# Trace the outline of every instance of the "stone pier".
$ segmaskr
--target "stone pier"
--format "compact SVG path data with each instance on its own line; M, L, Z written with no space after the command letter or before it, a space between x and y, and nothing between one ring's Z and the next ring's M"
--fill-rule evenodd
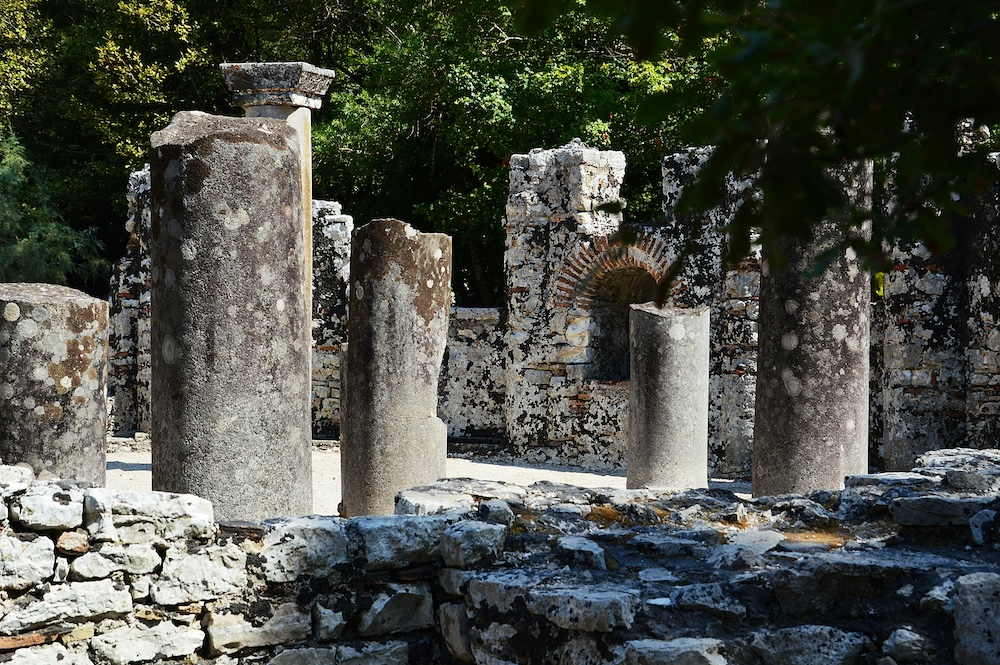
M654 302L631 306L630 325L631 361L631 377L629 389L629 434L627 476L627 488L647 487L668 490L683 490L708 486L708 435L710 322L709 307L659 309Z
M0 285L0 458L8 465L27 463L38 475L85 480L104 485L106 460L105 454L108 333L108 306L106 302L66 287L46 284L15 283Z
M154 489L196 494L213 501L217 518L256 520L269 517L307 514L311 509L311 435L309 253L302 212L300 148L296 131L281 119L217 117L201 113L180 113L167 129L153 134L151 162L152 209L152 479Z
M451 290L451 238L445 235L420 233L398 219L378 219L354 231L352 243L350 308L341 418L342 482L342 516L393 514L395 494L405 489L430 483L446 475L447 427L436 415L438 379L447 338Z
M817 239L811 242L784 242L787 269L780 273L764 269L761 282L759 341L752 480L754 496L803 493L814 490L843 488L845 476L868 473L870 303L870 276L850 249L828 267L822 275L810 277L815 258L842 233L834 221L817 228ZM871 205L872 172L870 163L836 173L851 199L866 207Z

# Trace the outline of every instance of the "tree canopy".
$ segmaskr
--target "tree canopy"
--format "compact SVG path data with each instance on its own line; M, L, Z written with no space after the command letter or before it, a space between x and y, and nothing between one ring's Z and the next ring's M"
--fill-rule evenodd
M719 199L727 173L756 174L759 196L750 193L729 229L734 258L748 251L751 237L758 232L766 256L781 265L780 240L811 237L824 219L842 219L848 231L871 218L872 235L849 233L845 242L876 265L886 259L882 251L885 240L920 240L936 252L952 246L952 213L963 213L975 194L996 182L996 167L985 156L994 144L989 131L1000 123L1000 20L996 3L986 0L947 4L930 0L830 1L818 3L802 0L585 0L586 11L613 21L613 30L622 35L641 57L654 59L674 47L663 35L679 34L682 52L697 49L704 40L726 36L725 45L709 54L709 66L725 80L725 90L709 109L679 131L692 143L716 146L696 185L687 189L679 205L683 212L708 208ZM869 211L853 209L830 177L831 168L863 160L875 160L881 198L892 202ZM577 3L566 0L527 0L520 21L528 30L551 24ZM647 118L653 121L686 102L684 91L670 90L651 101Z

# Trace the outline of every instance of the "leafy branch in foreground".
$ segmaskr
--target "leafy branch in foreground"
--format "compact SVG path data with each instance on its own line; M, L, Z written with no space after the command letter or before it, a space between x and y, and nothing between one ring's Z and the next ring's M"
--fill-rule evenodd
M709 55L709 64L727 85L721 97L681 132L690 144L715 146L696 183L686 188L676 212L697 215L722 201L728 174L755 174L758 196L747 197L735 219L724 229L731 239L729 259L734 261L749 251L753 237L775 268L784 264L783 241L812 240L826 220L838 220L844 241L872 266L885 265L884 243L897 240L922 242L935 253L953 246L952 225L981 192L997 181L996 169L987 158L989 129L1000 125L1000 25L995 1L975 0L956 4L922 0L884 0L880 2L781 0L743 2L736 0L586 0L587 11L614 20L614 27L642 57L655 58L669 46L668 33L680 35L682 48L691 50L706 39L728 36L726 43ZM876 163L876 199L892 203L865 210L854 205L831 174L841 166L867 160ZM528 28L546 25L573 3L563 0L526 0L519 19ZM646 101L642 118L654 123L686 100L683 90L670 90ZM960 125L979 137L959 136ZM870 221L871 235L857 232Z

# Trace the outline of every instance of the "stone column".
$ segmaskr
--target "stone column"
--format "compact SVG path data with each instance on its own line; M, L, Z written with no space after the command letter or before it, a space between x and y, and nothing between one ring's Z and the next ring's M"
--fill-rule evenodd
M784 244L788 270L780 274L764 268L761 284L758 363L752 479L754 496L841 489L846 475L868 473L869 361L870 330L869 326L870 278L852 251L846 252L819 277L809 277L815 259L839 235L839 225L831 221L816 230L818 241ZM844 168L837 174L852 200L863 206L871 206L872 172L870 163L851 169Z
M264 118L232 118L180 112L167 129L153 134L151 164L152 198L152 480L154 489L197 494L213 501L218 519L248 519L307 514L311 509L311 479L309 254L302 220L302 192L298 182L300 152L296 132L283 121Z
M306 231L307 254L312 255L312 188L311 111L321 107L323 99L335 75L334 71L317 67L306 62L265 62L261 63L223 63L219 67L236 105L243 107L247 117L263 117L283 120L295 129L299 139L302 212L302 223ZM311 301L311 275L312 265L308 263Z
M87 480L103 486L106 466L105 447L107 416L108 303L67 287L45 284L0 284L0 456L5 464L28 463L38 475L49 474L59 478Z
M647 487L670 490L708 487L708 435L710 322L709 307L659 309L654 302L631 306L630 318L631 374L629 390L629 432L627 478L627 488Z
M445 235L419 233L400 220L378 219L353 231L351 266L351 298L344 377L341 432L343 516L394 513L394 496L403 489L426 484L446 476L447 426L436 416L438 377L446 344L451 293L451 238Z

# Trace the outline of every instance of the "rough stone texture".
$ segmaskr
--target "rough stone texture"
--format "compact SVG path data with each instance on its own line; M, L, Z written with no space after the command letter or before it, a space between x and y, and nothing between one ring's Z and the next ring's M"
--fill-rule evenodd
M228 118L181 112L167 129L152 135L152 404L152 468L154 489L195 493L211 500L220 519L255 519L307 513L311 505L310 283L307 234L302 224L299 152L295 130L283 122L260 118Z
M887 508L895 499L945 496L997 503L997 492L971 495L948 485L947 477L959 471L1000 472L1000 462L985 451L959 450L933 453L911 474L865 474L844 490L750 500L716 488L673 493L579 488L547 482L523 488L454 480L410 493L413 504L441 502L441 494L464 495L473 506L506 500L513 517L509 528L478 521L476 509L435 516L282 519L263 525L228 523L196 531L180 527L163 532L158 545L102 539L86 553L68 551L57 556L73 568L107 576L85 582L59 575L51 543L74 531L10 524L0 539L4 580L20 580L5 589L0 626L0 653L14 651L13 663L72 663L191 662L203 665L327 663L437 665L459 662L540 664L694 663L700 665L890 664L976 665L996 662L1000 551L991 544L976 547L965 526L900 525ZM165 513L162 495L129 500L134 524L157 524ZM462 570L448 565L448 539L491 555ZM585 566L566 557L587 541L601 549L607 566ZM84 512L84 530L93 529L108 513ZM109 490L83 489L85 506ZM507 531L502 549L494 550L498 529ZM23 488L1 496L9 507Z
M438 378L447 337L449 305L451 296L451 238L445 235L420 233L400 220L376 220L355 230L352 241L351 270L351 298L346 365L341 447L343 516L394 514L394 498L399 491L444 477L447 452L447 428L436 414Z
M7 463L27 463L38 474L104 483L106 462L104 447L107 423L108 304L74 289L48 284L0 284L0 456Z
M629 431L627 482L629 488L652 487L668 490L680 490L708 486L709 309L658 308L654 302L630 306L631 374L629 389Z
M93 541L161 544L176 538L204 539L213 536L215 529L213 505L205 499L196 496L156 492L123 491L104 488L87 489L84 499L84 523L88 533Z
M352 216L343 214L340 203L314 200L312 204L313 244L313 313L312 332L313 338L312 373L313 435L339 437L341 414L340 410L341 388L340 382L341 362L340 347L347 340L348 306L350 270L350 245L354 224Z
M318 109L335 74L332 70L320 68L305 62L253 62L249 63L225 63L219 66L227 86L234 96L234 101L237 105L246 107L264 105L305 107L311 109Z
M813 665L818 662L833 665L853 665L865 644L866 637L858 633L850 633L829 626L817 625L804 625L796 627L772 631L763 631L754 636L752 647L761 655L765 662L775 665Z
M1000 662L1000 575L993 572L964 575L955 581L954 613L955 627L955 661L964 665L984 665Z
M448 341L443 359L439 382L437 414L447 424L449 439L476 441L496 441L503 438L504 424L503 410L498 407L504 403L504 387L503 341L500 310L493 308L452 308L449 320Z
M821 276L809 276L814 261L839 232L836 222L828 222L818 230L816 241L782 244L787 266L783 272L764 272L761 288L760 332L753 457L753 490L755 495L794 493L843 487L843 477L868 471L869 377L870 330L869 325L870 285L867 272L851 250L836 259ZM863 206L871 206L872 168L870 163L840 170L836 175L849 198Z
M266 523L268 529L265 535L261 554L264 564L264 575L269 582L291 582L302 576L335 576L337 569L347 563L351 556L344 520L332 517L309 516L271 521Z
M109 425L112 432L149 432L151 427L150 414L150 258L149 249L151 218L149 170L148 165L142 170L133 172L129 177L126 195L129 213L125 228L129 238L125 256L115 265L111 278L111 297L109 317L109 356L108 393L113 397Z

